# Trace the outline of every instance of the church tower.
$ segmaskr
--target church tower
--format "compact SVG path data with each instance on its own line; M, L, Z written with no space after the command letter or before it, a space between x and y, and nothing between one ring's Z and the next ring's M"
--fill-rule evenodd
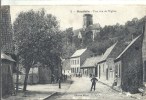
M84 14L83 17L83 29L85 29L89 26L94 24L93 23L92 14Z

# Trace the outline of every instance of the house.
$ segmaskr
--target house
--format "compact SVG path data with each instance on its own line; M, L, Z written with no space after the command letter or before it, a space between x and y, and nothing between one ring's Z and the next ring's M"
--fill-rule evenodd
M72 73L73 74L76 74L81 72L82 74L81 66L86 59L87 58L92 56L92 52L86 48L84 49L80 49L76 51L75 52L70 58L71 74Z
M101 80L108 81L109 84L112 85L114 81L116 73L115 72L115 65L114 61L117 57L124 49L126 46L122 41L120 41L115 43L113 45L107 49L103 55L98 63L98 69L97 67L98 72L97 77Z
M115 61L115 71L117 74L117 80L118 84L117 85L121 87L121 89L127 92L134 92L132 93L138 92L138 88L142 86L143 80L143 75L142 58L142 35L139 35L139 36L132 40L130 44L123 50L115 60L114 63Z
M94 75L98 76L97 75L97 63L100 61L101 57L102 56L97 56L95 57L91 57L86 59L84 63L82 64L81 69L83 69L83 75L88 76L91 74Z
M13 76L13 65L15 61L16 60L12 59L12 57L5 54L6 53L1 52L2 66L1 64L2 70L2 96L11 95L15 93L15 87L14 89L15 85L14 87Z
M30 68L30 71L29 71L27 83L30 84L35 84L39 83L39 78L38 67L34 67ZM19 83L22 84L24 83L26 72L25 74L25 70L23 67L23 71L19 74ZM16 74L14 77L16 81Z
M62 74L67 75L71 75L70 60L71 59L67 59L63 61L62 68Z

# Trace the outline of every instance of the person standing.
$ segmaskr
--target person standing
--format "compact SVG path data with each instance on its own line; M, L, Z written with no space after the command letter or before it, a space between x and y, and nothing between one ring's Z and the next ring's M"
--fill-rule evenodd
M96 84L96 83L98 80L94 75L92 79L91 78L92 85L91 86L91 90L90 90L91 92L93 87L95 92Z
M58 81L59 85L59 89L61 89L61 77L59 77Z

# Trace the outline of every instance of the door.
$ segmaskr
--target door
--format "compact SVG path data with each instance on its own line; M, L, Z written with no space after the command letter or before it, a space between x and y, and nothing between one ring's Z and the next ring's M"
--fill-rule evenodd
M98 76L97 71L97 69L99 68L95 67L95 76L97 77Z
M106 68L106 80L108 80L108 68Z
M101 66L99 64L99 77L100 79L101 71Z
M144 61L144 80L146 83L146 61Z

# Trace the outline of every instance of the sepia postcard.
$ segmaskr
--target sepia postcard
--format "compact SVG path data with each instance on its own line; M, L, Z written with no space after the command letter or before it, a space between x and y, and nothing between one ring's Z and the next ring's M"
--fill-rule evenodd
M32 4L24 5L19 5L15 4L9 5L3 4L5 5L1 5L0 23L1 43L1 56L0 79L0 100L146 100L146 5L130 4L105 4L83 5L30 5Z

